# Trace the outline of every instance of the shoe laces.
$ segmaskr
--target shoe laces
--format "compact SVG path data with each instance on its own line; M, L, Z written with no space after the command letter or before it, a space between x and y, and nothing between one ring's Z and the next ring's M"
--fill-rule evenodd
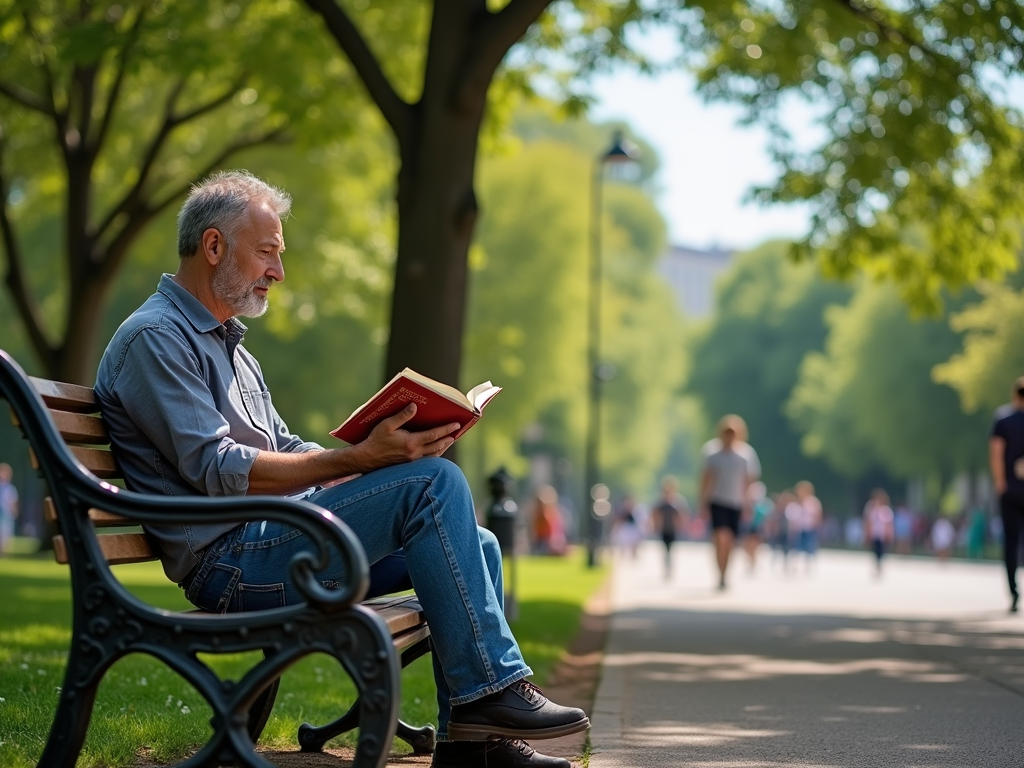
M532 755L535 751L528 743L521 739L517 738L507 738L493 739L489 741L488 750L491 750L500 748L517 751L525 757Z
M516 684L517 690L523 697L532 702L541 699L546 698L541 688L531 682L525 680L521 680Z

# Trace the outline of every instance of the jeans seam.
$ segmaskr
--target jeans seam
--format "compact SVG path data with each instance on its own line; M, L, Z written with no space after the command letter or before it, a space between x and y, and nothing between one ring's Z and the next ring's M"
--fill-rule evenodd
M484 645L480 630L479 622L468 595L462 574L453 555L449 539L436 511L440 508L435 498L431 493L433 483L428 483L424 493L430 503L430 512L447 560L471 625L478 654L488 680L493 684L495 675Z
M423 483L429 488L432 482L432 478L426 474L422 476L414 476L398 479L385 484L377 485L361 493L346 498L331 506L331 510L333 511L345 508L356 502L364 500L380 494L380 493L392 490L400 486L412 483Z
M186 597L190 602L198 595L210 573L219 561L230 549L230 545L219 545L222 540L214 540L198 557L199 561L196 573L186 591Z
M274 547L292 540L302 535L302 530L294 529L283 535L271 539L263 540L256 542L249 542L237 545L237 552L253 551L270 548Z

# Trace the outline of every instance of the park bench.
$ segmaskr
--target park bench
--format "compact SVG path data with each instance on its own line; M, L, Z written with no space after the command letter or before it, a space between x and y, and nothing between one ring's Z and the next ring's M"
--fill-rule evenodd
M160 659L194 686L212 708L212 739L182 764L183 768L204 768L225 765L272 768L272 764L255 751L255 744L271 713L282 673L302 657L319 651L338 660L355 684L359 698L344 715L324 726L301 725L298 738L302 751L319 751L330 738L359 727L353 768L382 768L396 734L421 754L434 751L434 727L415 728L398 720L400 670L429 651L429 630L416 596L394 596L361 602L369 582L367 560L359 542L343 522L325 510L307 502L272 496L222 498L157 496L132 493L116 484L121 476L92 389L28 376L8 354L0 349L0 396L9 402L14 422L28 440L33 463L49 485L45 514L60 532L53 539L55 558L70 567L73 605L72 640L56 713L39 765L49 768L73 768L84 740L99 684L110 665L127 654L142 652ZM264 611L229 614L169 611L145 604L120 584L109 566L159 559L149 537L138 527L144 523L238 523L268 519L282 521L303 531L317 548L294 559L291 574L306 604ZM197 655L262 651L264 657L238 681L222 679ZM352 579L336 591L325 589L313 575L326 564L328 544L342 555Z

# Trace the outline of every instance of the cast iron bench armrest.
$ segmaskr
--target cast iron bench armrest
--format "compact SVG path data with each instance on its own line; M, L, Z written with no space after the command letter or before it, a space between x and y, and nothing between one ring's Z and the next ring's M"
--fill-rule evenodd
M66 445L45 403L19 365L4 351L0 349L0 395L6 397L22 429L36 452L38 463L51 488L61 487L64 492L54 496L58 506L75 502L76 510L65 510L65 519L74 520L80 527L89 525L88 508L96 508L144 523L237 523L270 519L296 526L315 544L316 551L299 553L292 560L291 571L296 587L308 602L329 613L350 607L364 596L368 587L368 566L362 546L348 527L333 514L308 502L273 496L219 497L170 497L133 493L98 479L83 466ZM340 589L328 590L315 579L314 573L327 567L329 555L328 545L335 545L351 577ZM78 535L85 540L92 540L81 531L64 531L65 536Z
M363 548L349 527L340 519L325 509L307 501L271 496L219 497L168 497L135 493L113 486L107 489L114 493L95 494L95 498L90 498L92 489L87 485L81 489L83 501L90 506L119 515L142 524L200 524L241 523L271 520L281 522L300 530L306 535L313 549L297 553L291 561L290 570L296 587L308 602L327 613L348 608L362 600L369 588L368 564ZM331 545L339 552L348 577L337 589L326 589L314 575L328 567Z

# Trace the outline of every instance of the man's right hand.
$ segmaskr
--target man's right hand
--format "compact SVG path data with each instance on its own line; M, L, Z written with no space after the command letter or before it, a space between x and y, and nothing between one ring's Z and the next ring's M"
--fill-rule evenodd
M460 424L454 423L419 432L412 432L401 428L416 414L416 405L411 403L400 412L380 422L365 440L356 447L364 455L368 470L416 460L421 458L442 455L455 440L449 436L460 428Z

